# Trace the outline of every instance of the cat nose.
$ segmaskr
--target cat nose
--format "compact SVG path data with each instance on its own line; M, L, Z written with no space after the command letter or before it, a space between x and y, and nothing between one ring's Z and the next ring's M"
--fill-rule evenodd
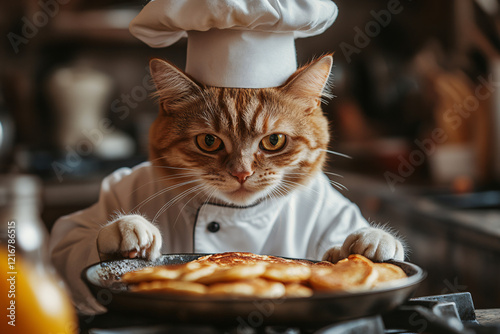
M243 184L252 174L253 176L254 171L241 171L235 172L237 171L234 171L230 172L230 174L237 179L240 184Z

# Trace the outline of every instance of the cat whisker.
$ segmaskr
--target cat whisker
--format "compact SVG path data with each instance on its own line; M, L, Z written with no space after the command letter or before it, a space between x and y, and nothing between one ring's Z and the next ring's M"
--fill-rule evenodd
M288 184L282 184L282 187L286 193L287 192L292 191L293 189L292 185ZM318 200L313 196L307 196L309 197L305 197L304 200L308 200L312 202L311 204L315 203ZM314 190L309 188L308 188L306 187L307 190ZM316 194L319 194L317 193L319 192L315 191Z
M201 174L198 172L194 172L194 171L192 172L182 172L175 174L162 176L157 178L159 180L167 180L168 178L180 176L198 176Z
M190 194L204 187L204 185L203 184L199 184L189 188L178 194L173 198L163 205L167 207L165 208L168 209L169 208L177 202L183 199ZM164 212L163 210L162 214Z
M157 178L142 185L136 188L132 193L133 193L146 186L155 183L159 183L167 181L169 181L177 179L191 177L196 177L200 175L197 173L186 173L184 174L161 177Z
M303 175L287 175L287 178L294 179L302 179L303 177Z
M330 184L335 187L339 189L340 190L344 190L348 191L348 188L344 185L338 182L331 180L329 180Z
M286 196L286 195L288 191L283 185L279 184L278 185L275 189L278 195L278 196L282 197Z
M310 175L310 173L298 172L286 172L285 175ZM336 173L325 171L321 171L324 173L329 175L336 176L342 178L345 176Z
M163 159L165 157L161 156L163 157L159 157L155 159L149 159L150 163L151 162Z
M198 179L199 177L199 173L182 173L184 174L179 174L170 176L162 177L158 178L151 183L163 183L166 185L167 185L173 180L188 178L194 178Z
M330 150L324 149L320 149L318 150L322 151L335 155L346 158L350 159L354 159L351 156L338 152Z
M278 184L273 190L273 195L274 193L276 194L275 199L277 200L280 198L284 197L290 193L293 189L294 188L290 185L284 184Z
M286 176L291 175L310 175L310 173L298 172L287 172L283 174Z
M289 175L294 175L305 176L303 175L307 176L312 174L311 173L297 172L288 172L284 173L284 175L285 177Z
M284 185L286 185L290 187L291 190L292 186L298 186L304 188L306 189L304 190L312 191L316 193L317 194L319 194L319 192L311 188L300 183L291 181L289 180L284 179L280 182Z
M181 167L175 166L157 165L151 164L151 167L156 168L177 169L175 170L187 170L191 171L198 172L198 169L193 168ZM164 159L167 157L165 156L161 156L161 157L154 159L150 160L150 162L152 162Z
M336 188L340 190L344 190L348 191L348 188L339 182L329 179L328 178L329 183ZM290 178L294 179L302 177L300 176L302 175L308 175L307 173L303 173L297 172L299 173L287 173L287 177ZM327 172L327 174L329 174L340 177L342 177L344 176L334 173ZM299 176L294 176L294 175L298 175Z
M265 200L268 201L272 201L277 199L277 196L275 196L275 191L274 189L272 190L266 195Z
M158 168L171 169L180 170L196 171L194 172L198 171L196 169L180 167L164 166L157 166L154 165L151 167Z
M207 198L205 202L208 203L220 203L220 201L218 197L217 196L218 191L219 193L219 189L216 187L212 186L213 190L209 197Z
M163 189L149 196L149 197L142 201L130 211L134 212L139 209L150 201L163 194L174 189L190 184L196 182L198 182L198 180L189 180L191 181L182 182Z
M210 203L210 202L212 198L212 197L216 199L216 197L214 196L218 189L215 187L210 185L209 188L212 188L212 190L210 194L208 194L208 195L204 202L206 205L206 203Z
M322 172L329 175L336 176L342 178L344 178L344 176L336 173L325 171Z
M194 186L182 192L166 203L160 208L153 219L153 221L157 221L158 217L171 207L172 205L186 197L188 195L204 187L203 183L198 185Z
M178 214L174 222L174 226L175 226L180 216L184 209L188 204L190 202L195 198L204 192L200 191L199 191L191 198L187 201L185 203L181 209L180 209ZM206 185L202 185L201 189L203 190L203 188L207 190L211 189L210 188L210 186ZM213 190L212 193L214 192Z
M153 162L164 159L167 157L165 156L160 156L160 157L153 159L148 160L151 162Z
M280 188L280 187L279 183L278 185L270 190L268 194L267 192L265 199L268 200L277 200L281 193L280 192L278 189Z

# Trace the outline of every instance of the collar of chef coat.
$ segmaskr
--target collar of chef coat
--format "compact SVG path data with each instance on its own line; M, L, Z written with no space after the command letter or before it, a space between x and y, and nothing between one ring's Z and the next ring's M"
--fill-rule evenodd
M208 253L224 251L249 251L262 250L267 241L267 237L271 234L282 208L286 201L284 198L267 200L251 206L243 207L238 207L207 203L201 204L198 208L193 230L193 244L194 252L201 253ZM210 231L209 225L218 224L218 230L215 232Z

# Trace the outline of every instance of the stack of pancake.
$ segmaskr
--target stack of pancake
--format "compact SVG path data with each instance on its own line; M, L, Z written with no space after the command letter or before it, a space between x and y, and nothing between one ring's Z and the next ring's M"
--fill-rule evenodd
M229 296L267 298L294 297L308 297L318 292L363 291L391 284L407 277L403 270L398 266L387 263L375 263L360 255L351 255L347 258L334 264L325 261L316 263L304 260L295 260L265 255L260 255L244 252L229 252L204 256L184 264L149 267L123 274L121 280L129 284L130 291L194 295Z

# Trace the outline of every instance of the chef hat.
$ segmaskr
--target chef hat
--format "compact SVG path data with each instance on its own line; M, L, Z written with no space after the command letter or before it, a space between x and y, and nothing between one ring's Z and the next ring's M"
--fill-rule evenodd
M297 68L294 38L313 36L323 32L335 21L338 11L336 6L331 0L153 0L146 5L130 24L130 33L152 47L167 47L183 37L188 37L186 72L201 83L212 86L242 88L262 88L282 85Z

